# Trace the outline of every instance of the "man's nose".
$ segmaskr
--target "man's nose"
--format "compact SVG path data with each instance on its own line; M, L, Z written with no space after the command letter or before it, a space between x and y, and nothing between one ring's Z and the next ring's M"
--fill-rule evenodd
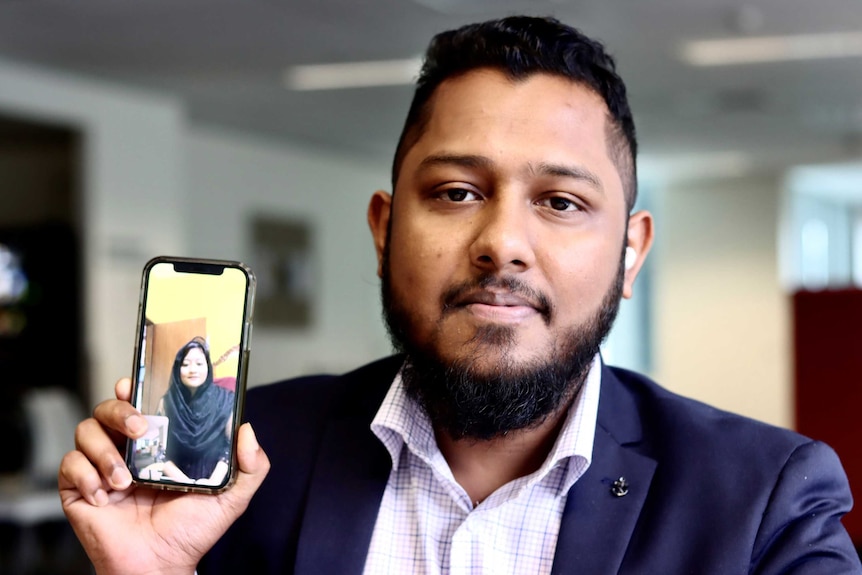
M470 257L474 265L485 270L518 272L526 270L533 266L535 259L533 247L532 220L529 202L504 194L498 194L490 200L477 216L474 224L476 228L474 238L470 248Z

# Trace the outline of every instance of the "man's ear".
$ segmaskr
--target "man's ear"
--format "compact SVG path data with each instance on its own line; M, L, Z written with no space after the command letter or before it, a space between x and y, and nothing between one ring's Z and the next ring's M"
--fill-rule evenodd
M389 222L391 210L392 196L388 193L379 189L372 196L369 205L367 215L368 222L374 243L377 256L378 266L377 271L378 277L382 277L383 254L386 243L389 226Z
M646 211L639 211L629 217L626 244L627 251L625 276L622 296L627 299L632 297L634 283L652 245L654 232L652 215Z

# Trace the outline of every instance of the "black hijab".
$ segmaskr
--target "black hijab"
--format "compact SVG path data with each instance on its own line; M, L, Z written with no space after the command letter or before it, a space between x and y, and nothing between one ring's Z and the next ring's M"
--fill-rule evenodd
M209 477L219 460L229 460L229 442L226 433L226 424L232 413L234 393L213 384L213 369L207 344L203 338L195 337L178 351L172 368L170 385L164 399L165 415L169 418L167 450L166 455L167 459L174 462L184 473L193 479ZM180 371L185 358L194 347L200 349L205 356L208 370L205 382L198 387L194 393L182 383Z

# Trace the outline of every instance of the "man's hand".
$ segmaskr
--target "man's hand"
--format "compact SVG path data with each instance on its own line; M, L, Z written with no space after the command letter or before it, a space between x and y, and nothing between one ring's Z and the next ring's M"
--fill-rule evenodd
M99 574L193 573L199 560L243 512L269 470L269 460L260 447L249 424L242 425L237 432L238 475L235 485L220 495L169 492L134 486L119 449L128 438L139 438L146 430L146 421L129 402L131 382L123 378L115 386L117 399L104 401L96 407L92 417L82 422L76 430L76 450L65 455L59 471L59 489L64 511Z

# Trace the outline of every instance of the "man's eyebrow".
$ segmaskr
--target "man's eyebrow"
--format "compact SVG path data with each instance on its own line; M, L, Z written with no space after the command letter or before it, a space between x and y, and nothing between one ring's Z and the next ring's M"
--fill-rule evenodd
M531 163L528 168L530 174L570 178L586 182L598 191L604 193L604 187L599 177L593 172L583 167L554 163L543 162L536 165ZM481 155L465 154L453 154L441 153L427 156L420 162L419 169L426 169L438 166L453 165L468 168L492 169L494 162L489 158Z
M434 154L426 157L420 162L419 169L425 169L437 166L448 165L452 165L470 168L490 168L493 163L490 159L484 156L467 154L449 154L444 153L440 154Z
M604 187L599 177L593 172L583 167L543 162L534 167L530 165L530 171L535 174L559 177L564 177L584 181L600 192L604 193Z

